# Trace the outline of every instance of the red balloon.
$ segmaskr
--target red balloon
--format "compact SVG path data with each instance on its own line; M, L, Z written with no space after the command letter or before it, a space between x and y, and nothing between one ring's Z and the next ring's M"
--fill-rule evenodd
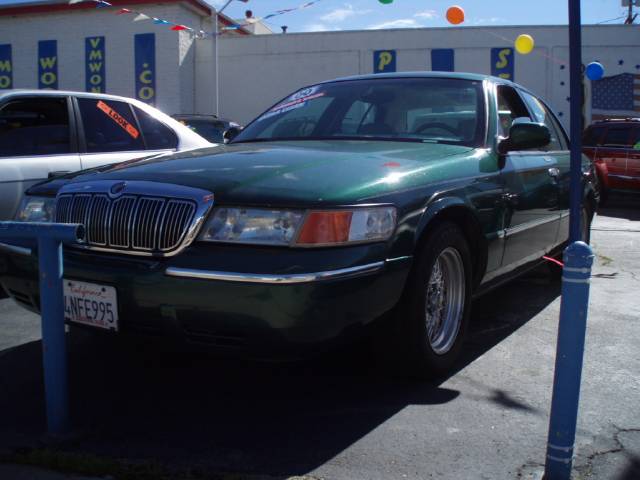
M465 13L462 7L456 5L449 8L446 13L446 18L450 23L455 25L463 23L465 18Z

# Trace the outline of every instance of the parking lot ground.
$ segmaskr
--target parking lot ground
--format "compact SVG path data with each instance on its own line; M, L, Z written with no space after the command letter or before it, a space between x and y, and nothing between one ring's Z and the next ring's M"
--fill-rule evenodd
M116 465L153 466L173 478L225 478L286 479L297 475L330 479L493 479L538 478L544 461L561 289L542 268L475 301L468 347L454 374L438 382L412 382L381 376L365 347L355 345L306 362L260 364L154 352L124 352L90 342L70 344L72 416L82 434L78 442L63 447L65 469L83 475L73 464L88 455ZM596 219L591 240L597 256L593 274L575 460L575 478L629 480L640 477L640 203L637 197L615 197ZM7 299L0 301L0 452L4 461L60 468L61 463L43 461L37 442L45 427L38 317L24 312ZM99 474L115 474L106 465ZM228 478L226 471L239 474Z

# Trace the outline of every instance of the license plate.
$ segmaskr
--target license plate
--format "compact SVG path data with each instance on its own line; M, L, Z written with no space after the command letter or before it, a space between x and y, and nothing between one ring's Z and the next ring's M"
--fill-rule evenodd
M64 298L65 320L110 330L118 331L118 314L116 288L112 287L79 281L64 279Z

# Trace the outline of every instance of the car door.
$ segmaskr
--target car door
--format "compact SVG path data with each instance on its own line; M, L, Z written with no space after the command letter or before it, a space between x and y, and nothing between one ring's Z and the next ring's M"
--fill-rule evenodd
M557 160L554 155L542 150L510 151L504 156L502 174L505 191L504 198L506 215L505 222L505 248L502 263L502 270L510 270L540 257L550 250L555 244L560 217L557 178L559 171ZM497 92L500 135L506 137L512 123L518 119L531 121L531 116L518 92L509 85L498 85Z
M627 164L626 175L629 179L630 187L636 190L640 189L640 125L636 125L632 129L630 145L631 145L627 155Z
M630 137L630 128L624 124L609 124L603 140L603 145L598 148L598 157L606 166L608 181L608 188L619 189L624 189L629 187L629 183L626 178L627 172L627 160Z
M570 155L568 138L562 126L547 105L538 98L528 92L522 91L521 94L531 113L533 119L540 123L544 123L549 130L551 138L548 145L538 150L545 152L546 156L553 157L556 167L549 171L552 183L557 188L558 202L556 209L559 214L559 226L554 244L557 245L568 240L569 234L570 188Z
M77 144L72 106L69 97L64 95L30 96L16 96L12 95L0 104L0 221L13 218L23 196L24 191L35 183L58 173L76 171L81 167Z
M79 97L75 100L77 107L80 129L80 158L83 169L115 163L174 150L177 146L177 137L173 131L140 109L124 101L86 97Z

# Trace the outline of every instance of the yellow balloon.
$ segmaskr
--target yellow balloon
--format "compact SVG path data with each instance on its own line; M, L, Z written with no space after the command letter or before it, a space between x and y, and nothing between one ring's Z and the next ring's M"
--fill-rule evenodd
M515 43L515 47L517 52L524 55L531 53L534 48L535 44L533 37L527 34L522 34L517 37Z

